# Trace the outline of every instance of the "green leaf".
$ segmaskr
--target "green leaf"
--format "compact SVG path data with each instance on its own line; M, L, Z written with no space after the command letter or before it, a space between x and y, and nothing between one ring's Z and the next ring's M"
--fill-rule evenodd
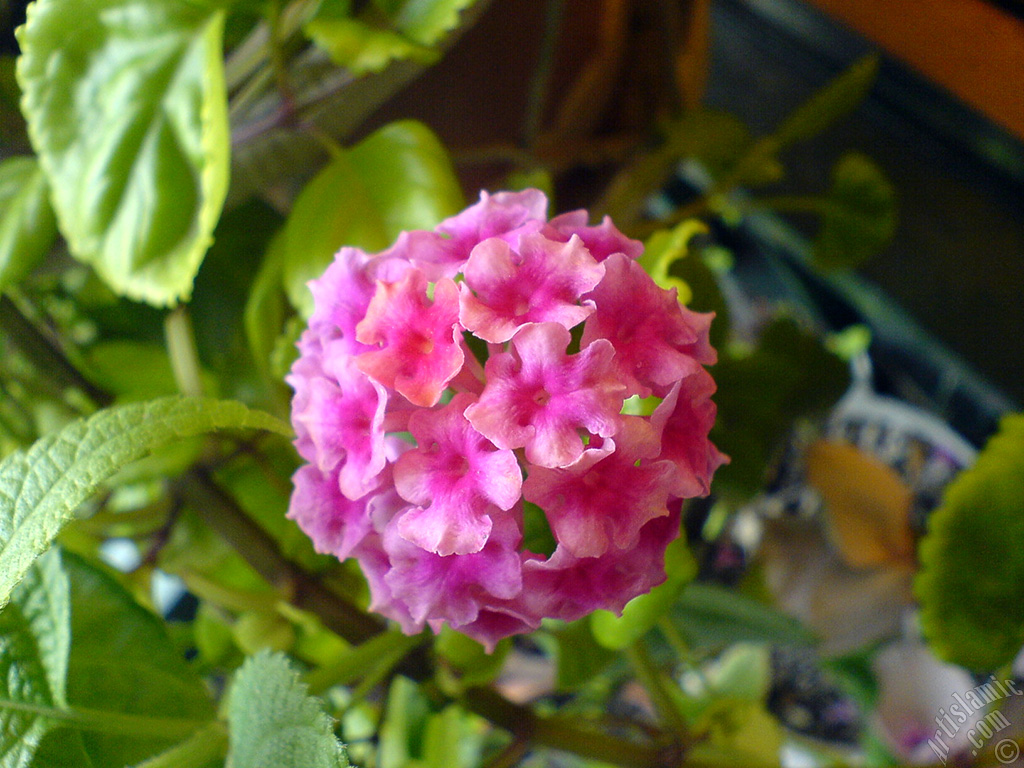
M879 167L869 158L858 153L848 153L842 157L833 170L832 185L826 201L821 229L815 245L814 262L824 269L852 269L879 252L891 240L896 228L896 195L893 186Z
M256 279L258 258L267 248L273 237L281 230L284 220L275 210L261 201L254 200L225 212L214 233L215 241L204 259L189 307L199 359L218 377L220 385L212 389L204 386L204 393L228 397L237 397L250 401L263 383L253 367L253 361L247 344L244 315ZM276 293L281 294L279 280Z
M422 765L426 768L468 768L481 765L481 756L484 734L459 706L452 704L429 718L423 737L423 746Z
M34 757L30 764L31 768L67 768L71 766L78 768L96 768L95 764L85 750L81 732L65 726L60 726L49 729L36 749Z
M421 45L395 31L376 28L354 18L336 19L317 18L310 21L304 28L305 33L315 45L325 51L334 63L348 69L356 75L380 72L393 61L408 59L428 64L436 61L437 55L432 49Z
M167 350L160 345L141 343L128 340L115 340L97 343L87 351L86 360L91 379L103 389L116 395L120 402L148 400L176 393L177 388ZM205 391L216 390L216 380L204 370L201 375Z
M591 615L591 628L599 644L613 650L625 649L645 635L671 607L687 584L697 575L698 565L690 552L685 539L678 538L670 544L666 553L666 564L667 580L647 593L628 601L620 617L606 610L595 610Z
M284 228L270 242L255 278L244 309L244 327L249 348L259 370L266 378L272 378L271 357L278 339L282 333L289 308L282 288L285 248Z
M556 686L557 691L571 691L578 690L611 663L619 655L596 641L590 625L590 619L585 617L557 629L551 630L551 634L556 642L557 665Z
M408 37L421 45L430 46L437 44L448 33L459 25L461 12L474 4L477 0L404 0L393 2L389 0L387 4L392 15L395 26Z
M718 469L715 479L716 487L728 490L742 497L754 494L762 488L766 468L774 451L789 433L796 419L821 413L834 404L846 389L849 380L848 365L837 356L826 350L819 340L790 319L777 319L763 331L756 350L745 357L723 356L714 369L718 390L715 399L718 406L718 416L711 435L715 443L732 461Z
M134 768L212 768L216 759L223 759L227 746L227 737L223 723L215 722L207 727L196 732L192 736L164 752L136 765Z
M120 468L162 446L183 438L220 429L264 429L287 435L291 431L284 423L265 413L250 410L238 402L170 397L152 401L116 406L75 422L41 439L26 451L16 452L0 463L0 606L6 603L13 588L36 558L45 550L77 507Z
M712 703L701 726L705 733L687 754L695 764L725 766L742 766L746 768L778 768L783 764L780 753L786 740L786 734L777 720L768 712L761 703L742 700L721 699Z
M669 615L678 630L698 647L717 647L743 641L799 645L812 645L817 639L796 620L764 604L724 587L693 583L685 589Z
M209 245L228 188L229 136L222 44L224 15L181 0L39 0L29 7L28 20L17 36L23 52L17 66L30 136L50 185L60 228L73 255L92 266L118 293L156 305L169 305L190 295L194 277Z
M262 652L247 660L238 672L231 689L227 712L230 734L228 765L232 768L342 768L349 765L344 748L335 738L330 718L325 714L319 701L306 693L306 687L283 654Z
M409 678L400 675L393 678L389 690L383 718L379 730L379 751L378 760L381 768L405 768L421 757L423 746L423 737L430 715L430 704L421 688Z
M17 768L29 765L37 748L52 722L37 712L19 711L4 705L8 703L49 708L63 705L70 643L70 597L68 580L61 563L59 551L51 551L36 561L12 595L11 601L0 613L0 767Z
M778 148L809 139L820 134L833 124L851 112L862 102L876 79L880 59L873 53L860 58L790 114L772 137Z
M214 708L204 683L187 663L169 637L163 622L156 616L140 606L128 592L111 577L77 556L65 554L65 562L71 585L71 626L72 642L68 670L67 699L71 706L106 712L109 718L130 717L173 718L201 722L213 719ZM134 764L173 745L182 735L169 733L165 737L86 730L81 734L85 750L97 766Z
M962 472L947 488L941 506L930 515L927 532L919 548L921 567L915 582L915 595L921 604L921 627L933 651L944 660L979 671L989 671L1013 660L1024 642L1024 514L1024 482L1024 415L1015 414L1004 417L998 433L990 439L972 467Z
M462 192L449 157L437 137L423 124L413 121L400 121L383 127L351 149L342 151L305 187L296 200L285 229L284 280L285 289L293 305L307 316L312 310L312 297L306 286L307 281L322 274L337 251L347 245L375 252L389 246L403 230L431 228L463 207Z
M348 69L357 75L380 72L395 60L411 60L427 64L435 62L440 54L435 48L445 35L459 25L461 11L473 4L475 0L378 0L375 4L383 14L383 19L365 20L351 17L349 3L326 3L319 8L315 17L305 25L304 32L315 44L329 55L333 62Z
M46 255L56 236L56 224L49 201L46 180L35 159L27 157L14 157L0 162L0 290L18 282Z

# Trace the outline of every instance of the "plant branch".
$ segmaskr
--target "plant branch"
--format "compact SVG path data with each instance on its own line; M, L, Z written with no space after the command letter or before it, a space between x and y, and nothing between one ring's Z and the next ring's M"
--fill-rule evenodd
M540 134L558 44L565 8L565 0L547 0L545 11L541 48L537 64L530 83L524 128L523 128L525 146L533 146Z
M203 519L219 534L265 579L273 586L283 591L285 598L296 607L317 614L328 628L351 643L359 644L385 630L384 623L360 610L283 555L272 537L251 519L232 497L223 490L203 468L193 468L176 489L189 504L203 515Z
M626 650L626 654L640 682L646 690L656 711L664 724L674 733L682 737L688 732L688 725L676 705L671 692L668 688L661 672L650 657L641 638Z
M580 756L627 768L665 768L681 765L681 747L673 742L662 745L623 739L595 729L582 727L578 719L561 716L544 716L536 714L531 708L510 702L491 688L469 688L464 694L463 703L468 709L513 734L515 738L552 748L571 752Z
M42 374L53 379L63 388L73 388L80 391L101 407L109 405L113 402L112 396L88 380L71 362L61 348L25 316L17 305L7 294L0 296L0 329L6 338L20 350Z

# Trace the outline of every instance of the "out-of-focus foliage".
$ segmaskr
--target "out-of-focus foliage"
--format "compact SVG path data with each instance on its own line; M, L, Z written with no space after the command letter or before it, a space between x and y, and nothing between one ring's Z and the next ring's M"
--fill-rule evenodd
M927 535L920 547L921 567L914 589L922 605L922 628L933 647L941 658L977 671L995 669L1014 660L1024 640L1024 617L1021 607L1024 566L1019 545L1024 535L1021 513L1024 491L1020 481L1024 467L1024 419L1015 414L1004 418L999 433L990 440L972 468L966 471L949 487L941 507L932 514ZM986 553L983 561L977 554Z

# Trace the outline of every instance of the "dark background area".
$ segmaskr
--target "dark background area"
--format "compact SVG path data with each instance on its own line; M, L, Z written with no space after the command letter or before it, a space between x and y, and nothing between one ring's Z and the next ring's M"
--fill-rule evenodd
M859 111L820 137L788 152L785 190L825 190L831 166L843 152L854 148L871 156L884 168L896 187L899 201L899 226L892 245L860 269L863 275L881 287L941 341L970 362L1016 400L1024 400L1024 146L902 65L885 57L877 83ZM713 5L713 38L707 103L734 113L757 130L768 131L815 88L872 46L855 34L803 4L789 0L717 0ZM1024 72L1020 89L1024 100Z

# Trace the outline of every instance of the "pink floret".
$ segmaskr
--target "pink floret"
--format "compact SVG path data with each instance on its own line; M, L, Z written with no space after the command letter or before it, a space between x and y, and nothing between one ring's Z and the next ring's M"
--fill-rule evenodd
M396 526L388 526L383 535L383 547L390 560L391 568L384 578L394 598L407 606L411 617L421 626L429 621L447 621L454 629L477 620L482 607L495 600L508 600L520 594L522 587L520 559L517 549L521 536L512 515L496 516L495 524L484 548L478 552L462 555L441 556L418 547L402 537Z
M639 435L647 433L634 417L628 417L627 423L616 438L607 440L599 447L586 449L577 461L567 467L555 469L536 467L530 473L523 487L524 498L544 509L557 542L568 552L578 558L599 557L611 549L628 550L636 546L641 528L651 520L668 514L668 502L675 469L669 461L648 461L658 447L647 445Z
M356 326L356 337L358 341L373 348L358 355L355 360L359 368L377 382L400 393L414 405L428 407L436 404L447 384L461 369L464 358L458 321L458 290L453 282L446 278L435 284L433 302L428 297L428 282L419 270L412 270L396 283L378 282L377 289L367 308L365 318Z
M515 247L499 238L486 239L474 248L465 266L461 295L460 319L464 327L478 337L493 343L506 342L526 323L552 321L568 329L577 325L593 312L593 302L580 302L580 297L598 284L605 271L576 236L564 243L532 233L523 236Z
M597 339L608 339L615 349L617 368L622 379L629 386L629 394L664 396L674 383L700 369L701 365L715 363L716 357L707 338L712 316L691 311L679 304L675 289L668 290L658 287L638 263L621 254L614 254L604 261L606 272L602 282L587 296L595 302L597 309L586 321L581 343L585 345Z
M322 472L313 465L305 465L298 470L293 479L295 490L292 496L288 514L310 538L318 552L335 555L340 559L346 559L371 530L371 522L367 511L368 497L353 501L342 494L335 474Z
M636 260L642 255L644 249L642 242L626 237L616 228L609 217L605 216L600 224L595 226L588 226L588 213L584 210L578 210L558 216L551 220L545 232L554 231L556 239L568 239L572 236L578 236L595 259L600 262L616 253L624 253L628 258Z
M482 550L492 529L491 509L509 510L521 497L522 474L514 454L508 450L500 450L472 427L462 413L473 397L461 392L443 409L417 411L410 420L409 430L419 446L404 453L395 464L394 475L396 489L405 500L418 506L403 514L398 521L398 530L405 539L428 551L444 556L454 554L468 554Z
M651 424L661 432L662 451L659 457L671 461L675 469L671 493L681 498L701 497L708 495L713 474L717 468L729 460L710 441L708 434L715 421L717 409L711 398L716 389L715 381L707 371L701 369L679 381L651 416Z
M603 437L612 436L620 425L624 389L614 376L613 349L602 339L573 355L566 354L570 332L556 322L525 325L512 339L512 351L499 353L489 359L485 368L487 384L478 401L466 408L466 416L476 429L502 449L525 448L527 462L546 467L561 467L576 461L583 453L584 445L578 430L584 429Z

